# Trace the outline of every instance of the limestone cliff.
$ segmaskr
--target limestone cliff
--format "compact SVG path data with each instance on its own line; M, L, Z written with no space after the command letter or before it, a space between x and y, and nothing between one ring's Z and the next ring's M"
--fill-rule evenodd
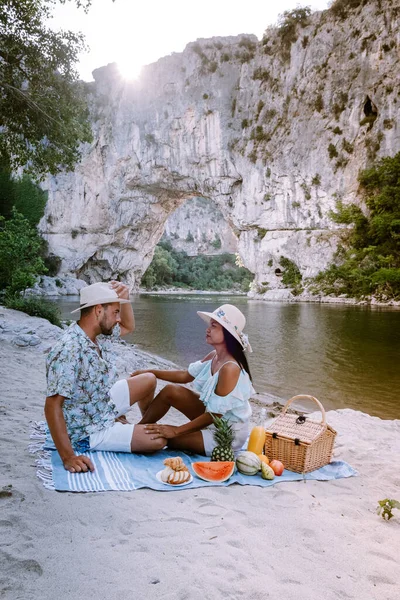
M191 257L199 254L212 255L226 253L232 254L237 252L238 241L231 228L213 202L199 196L189 200L170 215L165 224L164 238L168 240L176 250L183 250Z
M313 14L305 24L296 26L289 41L280 29L270 27L262 43L252 36L200 40L187 46L183 53L165 57L144 69L139 80L131 84L121 80L114 64L94 71L95 81L89 88L95 142L84 148L83 157L75 172L58 176L48 181L49 199L40 228L52 251L62 258L62 272L72 272L90 281L98 277L123 276L135 287L148 264L170 213L189 199L199 195L214 201L238 238L238 247L244 263L255 275L255 287L280 288L282 280L274 274L283 255L296 263L304 276L314 275L332 259L340 230L328 217L337 197L346 202L357 201L357 174L377 157L395 154L400 148L398 79L400 39L400 2L375 0L351 11L345 19L326 11Z

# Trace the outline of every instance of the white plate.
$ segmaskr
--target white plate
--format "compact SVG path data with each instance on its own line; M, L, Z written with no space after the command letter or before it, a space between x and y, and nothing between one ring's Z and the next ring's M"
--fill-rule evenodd
M179 484L170 484L162 481L161 476L161 472L162 474L163 470L161 470L156 474L156 478L160 483L173 487L179 487L184 486L190 484L193 480L193 478L191 474L189 480Z

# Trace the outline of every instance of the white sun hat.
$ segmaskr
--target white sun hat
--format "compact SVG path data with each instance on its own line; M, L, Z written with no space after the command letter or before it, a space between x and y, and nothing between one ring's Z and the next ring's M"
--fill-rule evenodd
M80 290L80 307L70 312L71 314L77 312L82 309L100 304L115 303L117 302L122 304L131 302L130 300L120 298L115 290L111 288L110 283L100 282L88 286Z
M221 325L232 335L237 339L245 351L253 352L247 336L243 332L246 322L245 316L243 314L239 309L232 305L228 304L224 304L218 308L213 313L198 311L196 312L204 321L208 323L212 320L216 321Z

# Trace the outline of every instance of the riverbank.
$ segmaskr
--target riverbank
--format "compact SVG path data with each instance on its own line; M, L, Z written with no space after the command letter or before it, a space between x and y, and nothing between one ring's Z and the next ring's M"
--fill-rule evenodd
M251 291L247 293L235 290L216 291L214 290L193 290L182 288L171 287L160 289L150 289L139 287L137 293L147 295L179 295L240 296L271 303L279 302L332 304L375 307L378 308L392 308L396 309L400 308L400 301L393 300L381 301L375 298L371 298L367 300L358 300L354 298L348 298L343 296L337 297L309 294L305 292L297 296L293 295L288 288L278 288L274 290L269 290L263 294L259 294L255 292ZM27 290L28 295L43 296L51 298L66 296L79 296L80 289L87 286L85 281L77 279L70 275L65 275L58 277L54 277L42 276L32 289Z
M207 488L161 493L145 489L127 493L119 492L88 494L57 493L45 490L35 474L34 458L27 453L31 421L42 420L45 391L45 355L61 331L45 321L0 307L0 368L1 386L0 455L1 553L0 596L8 600L53 600L59 589L67 600L132 597L138 600L166 599L181 600L272 598L319 600L321 594L327 600L348 599L397 600L400 578L396 560L400 527L400 513L387 523L375 514L378 499L399 497L400 445L400 421L387 421L348 409L327 412L328 422L338 431L335 458L346 460L359 471L359 477L327 482L294 482L267 488L231 486L227 488ZM120 376L146 366L167 368L173 364L120 342L116 347ZM256 398L253 407L256 422L262 401ZM167 420L174 423L181 422L176 412Z

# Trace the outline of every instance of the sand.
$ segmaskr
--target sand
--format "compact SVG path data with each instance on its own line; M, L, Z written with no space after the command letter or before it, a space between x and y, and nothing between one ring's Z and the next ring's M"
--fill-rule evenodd
M236 486L176 491L172 493L144 490L90 494L59 493L46 490L35 474L34 457L28 453L30 421L42 420L45 391L45 354L58 330L44 322L0 307L0 364L1 388L0 411L0 530L0 598L11 600L165 599L176 600L238 599L325 600L398 600L400 596L400 510L389 523L376 515L377 500L387 497L400 499L400 421L386 421L350 410L329 411L327 420L338 432L335 457L346 460L360 472L358 477L326 482L292 482L265 488ZM118 349L120 373L159 360L122 344ZM35 346L17 346L14 341L22 335L40 338ZM254 405L256 420L260 403Z

